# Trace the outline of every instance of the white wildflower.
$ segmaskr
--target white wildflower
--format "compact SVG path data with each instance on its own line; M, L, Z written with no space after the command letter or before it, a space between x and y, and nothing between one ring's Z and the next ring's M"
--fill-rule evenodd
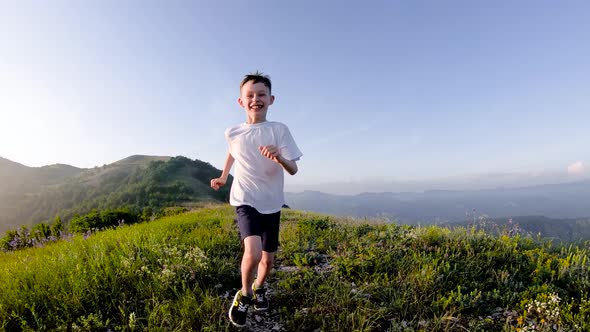
M129 316L129 328L133 330L136 326L136 316L134 312L132 312Z

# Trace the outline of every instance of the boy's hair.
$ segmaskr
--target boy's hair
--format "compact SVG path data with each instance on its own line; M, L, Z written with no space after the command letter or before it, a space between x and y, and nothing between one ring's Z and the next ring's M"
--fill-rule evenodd
M240 84L240 91L243 86L249 81L253 81L254 84L258 83L262 83L269 89L269 93L271 93L271 81L269 75L265 75L261 72L257 71L256 72L245 75L243 79Z

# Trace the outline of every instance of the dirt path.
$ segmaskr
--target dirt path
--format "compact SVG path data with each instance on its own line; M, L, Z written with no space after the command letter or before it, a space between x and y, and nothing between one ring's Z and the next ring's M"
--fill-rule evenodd
M274 332L287 331L282 325L280 320L279 305L273 303L275 290L278 282L277 271L285 273L294 273L301 269L295 266L283 266L280 260L278 260L274 270L270 274L267 280L267 293L270 305L269 311L256 311L252 306L249 311L248 320L246 326L235 330L253 332ZM319 255L316 264L313 269L316 274L329 273L333 270L333 266L329 263L327 255ZM232 301L234 296L238 289L234 288L224 292L222 296L225 300ZM229 302L228 307L229 310Z
M265 311L258 311L251 307L248 314L248 320L246 326L241 328L235 330L253 332L275 332L286 331L280 323L279 307L277 305L273 305L274 293L275 286L277 279L272 273L267 280L267 294L270 304L270 308ZM232 301L235 294L238 290L234 288L225 292L221 297L230 301ZM229 303L228 305L228 311L229 309Z

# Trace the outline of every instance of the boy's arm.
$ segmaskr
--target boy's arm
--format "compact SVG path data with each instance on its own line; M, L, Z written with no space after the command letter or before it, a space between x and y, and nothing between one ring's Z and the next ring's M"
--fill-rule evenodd
M215 178L211 180L211 187L215 190L217 190L222 186L226 184L228 176L235 159L232 155L228 152L223 169L222 174L219 178Z
M258 147L262 155L276 162L284 168L290 175L294 175L297 173L298 169L296 161L288 160L283 157L279 152L279 150L276 146L272 145L267 145L269 146L264 146Z
M279 156L278 159L279 160L278 163L291 175L295 175L298 171L298 167L296 161L294 161L288 160L281 156Z

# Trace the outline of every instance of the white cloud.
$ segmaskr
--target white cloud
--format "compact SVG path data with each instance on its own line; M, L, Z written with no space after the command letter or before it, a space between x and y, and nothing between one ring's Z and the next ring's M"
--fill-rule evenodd
M570 174L575 175L579 174L583 174L585 171L584 165L582 161L578 161L568 166L567 170L569 175Z

